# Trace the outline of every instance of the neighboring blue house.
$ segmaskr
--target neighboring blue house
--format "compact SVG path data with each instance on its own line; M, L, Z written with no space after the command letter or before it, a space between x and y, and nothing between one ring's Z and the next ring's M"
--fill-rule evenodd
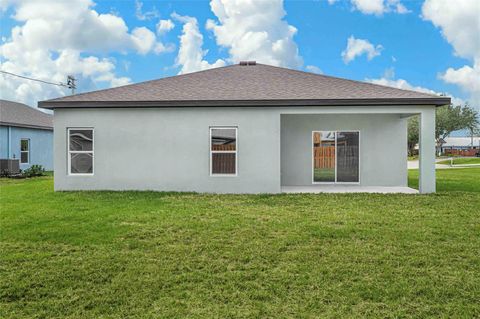
M47 170L53 170L53 116L45 113L23 104L5 100L0 100L0 159L11 159L15 158L20 159L20 169L24 170L35 164L41 165Z

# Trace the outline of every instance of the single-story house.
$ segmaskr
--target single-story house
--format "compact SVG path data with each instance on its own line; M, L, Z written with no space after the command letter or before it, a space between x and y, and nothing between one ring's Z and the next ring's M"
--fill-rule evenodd
M41 165L47 170L53 170L53 116L31 107L24 104L5 100L0 100L0 159L20 159L20 169L24 170L35 164Z
M449 98L255 63L251 61L239 64L114 88L75 95L39 102L39 107L54 109L55 155L55 190L138 190L185 191L223 193L275 193L296 191L347 190L407 190L407 117L420 114L420 193L435 192L435 107L451 103Z
M474 136L472 137L446 137L443 142L441 148L442 153L448 153L454 151L480 150L480 136Z

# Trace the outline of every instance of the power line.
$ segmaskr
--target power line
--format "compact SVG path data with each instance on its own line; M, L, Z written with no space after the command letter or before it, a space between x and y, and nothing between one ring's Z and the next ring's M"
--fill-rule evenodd
M55 85L59 86L66 87L70 88L70 86L66 84L62 83L55 83L42 80L28 77L12 73L1 70L0 69L0 73L2 73L13 76L29 80L34 81L41 82L46 84Z

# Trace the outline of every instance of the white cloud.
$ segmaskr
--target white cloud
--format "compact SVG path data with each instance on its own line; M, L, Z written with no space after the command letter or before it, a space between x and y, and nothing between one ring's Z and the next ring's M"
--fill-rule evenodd
M453 1L431 0L426 0L422 7L422 15L423 19L430 21L438 28L440 29L443 36L453 47L456 55L468 59L472 61L472 65L465 65L459 69L449 68L439 76L441 79L448 83L458 85L461 89L470 94L472 103L478 107L480 104L480 1L472 0L459 0Z
M141 27L133 29L131 37L136 49L137 49L138 53L142 54L146 54L151 51L154 47L156 42L156 38L154 33L148 29L144 27Z
M383 49L382 45L377 45L375 46L367 40L363 39L356 39L353 35L348 38L347 45L346 49L341 53L344 63L348 64L348 63L352 61L357 57L366 54L368 60L372 60L375 57L381 54L381 50Z
M255 60L261 63L296 68L300 67L303 63L298 51L297 43L292 39L298 30L284 20L285 13L282 0L261 1L241 0L211 0L210 6L218 21L208 20L206 27L214 33L218 45L228 49L229 57L229 62L237 63L242 60Z
M472 101L477 104L480 104L480 59L476 59L473 67L466 65L458 69L449 68L442 74L440 76L441 79L448 83L453 84L460 86L463 90L472 94Z
M323 71L318 67L314 65L308 65L304 68L309 72L310 72L318 74L323 74Z
M64 1L50 0L38 1L34 0L8 1L4 0L0 5L3 11L11 6L13 10L13 18L19 24L12 28L10 37L0 45L0 69L18 74L55 82L64 82L69 73L79 78L78 87L85 89L95 89L97 85L108 86L115 86L129 83L129 78L115 76L115 63L113 59L95 57L92 52L135 52L141 54L152 52L164 52L158 48L164 46L156 40L155 33L144 27L139 27L130 32L125 22L122 18L110 13L102 14L92 9L95 4L89 0L74 0ZM66 89L3 75L0 85L1 97L35 105L38 100L50 98L69 93Z
M474 0L457 0L453 1L435 0L426 0L422 7L422 18L431 21L437 27L441 29L441 33L445 38L453 47L457 55L466 58L471 58L480 57L480 1Z
M138 51L144 53L145 45L139 45L137 34L129 33L125 21L120 17L109 13L105 14L100 14L93 10L94 3L88 0L57 1L53 0L38 1L32 0L22 0L14 3L15 14L13 18L19 22L25 22L21 27L16 27L12 32L13 42L20 43L27 49L47 48L51 50L76 49L98 52L115 50L124 51ZM153 32L145 28L142 32L144 35L148 32L155 37Z
M383 77L389 79L393 79L395 76L395 71L394 67L390 67L386 69L385 69Z
M223 66L225 65L225 61L219 59L211 65L207 60L203 60L207 52L202 49L203 43L203 36L199 31L197 19L192 17L179 15L175 13L171 16L180 22L184 24L182 30L182 34L180 37L180 45L176 63L181 67L179 74L194 72L211 68Z
M379 15L384 13L385 9L383 0L352 0L352 3L356 9L366 14L375 14Z
M38 78L56 83L64 83L68 74L75 74L79 81L85 87L96 88L96 83L107 83L111 86L123 85L129 83L131 79L124 77L117 77L114 73L115 66L111 59L100 59L94 56L82 57L77 50L62 50L56 59L51 58L47 51L28 52L24 60L28 60L28 64L18 63L18 60L9 60L0 64L0 69L9 72ZM69 94L69 90L63 87L44 84L37 82L29 81L6 75L1 75L0 86L1 97L4 99L22 102L34 106L38 100L46 99Z
M176 47L173 43L169 43L165 45L163 43L159 42L158 42L155 44L154 51L156 54L167 52L172 52L174 51Z
M397 13L402 14L404 14L412 12L403 5L403 4L398 1L394 5L395 9L393 10Z
M386 77L384 74L384 77L375 79L364 79L368 82L375 84L387 86L396 88L400 89L417 91L418 92L437 95L441 95L442 93L423 87L419 86L415 86L411 84L407 81L403 79L395 79L387 77L389 76L393 76L394 73L386 72ZM455 97L448 93L444 93L443 95L450 96L454 105L464 105L465 101L461 98Z
M394 12L400 14L405 14L411 12L398 0L351 0L351 5L352 3L353 8L365 14L382 15L385 13ZM328 4L333 4L339 0L328 0Z
M156 27L157 29L157 33L160 34L164 34L168 32L174 28L175 26L173 22L170 19L164 20L163 19L159 21Z
M135 15L137 18L138 19L142 21L147 20L153 19L154 18L158 18L160 15L158 11L155 7L155 5L151 11L148 11L142 12L143 4L141 1L137 0L135 0Z

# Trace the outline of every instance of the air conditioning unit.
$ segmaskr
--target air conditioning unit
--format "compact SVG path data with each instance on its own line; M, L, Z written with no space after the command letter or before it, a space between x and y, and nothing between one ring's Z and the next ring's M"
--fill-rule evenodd
M5 172L9 175L19 174L20 172L20 160L18 159L0 159L0 173L4 174Z

